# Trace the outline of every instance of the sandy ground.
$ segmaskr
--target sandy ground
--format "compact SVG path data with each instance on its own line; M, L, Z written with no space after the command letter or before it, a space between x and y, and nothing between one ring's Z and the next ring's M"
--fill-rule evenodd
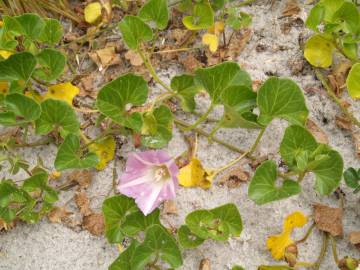
M224 242L207 241L199 248L184 252L184 264L180 269L186 270L197 269L202 258L209 258L213 270L231 269L231 265L238 264L249 270L256 270L258 265L275 263L266 249L265 242L268 235L279 233L281 229L283 218L293 211L300 210L307 214L312 214L312 203L319 202L334 206L339 204L334 195L323 199L313 191L314 180L313 176L308 176L303 182L303 193L285 200L258 207L247 196L247 184L231 189L215 185L208 191L180 188L176 201L178 215L164 216L164 224L177 226L184 222L186 214L198 208L211 208L231 201L238 206L243 219L244 229L240 237ZM18 225L14 230L0 235L0 270L64 270L105 270L117 256L117 248L108 244L104 238L91 236L87 231L75 231L63 225L54 225L45 220L36 225ZM320 86L307 64L297 76L292 75L291 67L296 63L303 62L298 40L300 36L308 33L303 26L293 26L288 34L282 34L281 27L288 19L279 19L285 1L278 1L271 10L266 0L243 9L253 15L253 35L249 43L238 59L239 63L249 72L254 80L264 80L270 75L290 77L299 83L303 89ZM359 167L360 163L355 154L350 134L339 129L334 123L335 115L340 112L324 93L311 93L305 92L306 100L310 112L310 116L328 135L331 146L342 154L346 167L351 166ZM347 241L349 231L360 229L360 219L359 196L352 195L348 188L343 187L347 195L344 222L345 239L338 239L338 248L340 257L347 255L358 257L359 253ZM207 167L218 167L225 164L238 155L217 144L210 144L206 138L200 138L198 155ZM105 194L111 188L112 168L111 162L107 169L101 172L94 172L94 181L89 190L92 206L100 211L101 204ZM274 121L268 129L257 152L262 155L267 154L278 160L277 150L287 123L282 121ZM252 144L257 132L238 129L222 129L215 135L245 150ZM300 260L314 261L320 250L321 236L316 230L306 243L299 246ZM22 151L26 159L35 161L38 154L51 169L53 165L55 148L39 148ZM169 153L175 156L183 152L187 148L182 136L176 129L168 148ZM321 269L336 269L330 252L328 252ZM119 152L125 158L133 149L125 144ZM165 79L175 74L177 68L172 68L160 74ZM73 195L73 191L61 193L62 202L66 201ZM301 3L303 8L300 15L304 20L310 7ZM360 104L352 102L356 116L360 118ZM199 99L199 112L203 111L208 101ZM295 237L300 238L304 234L305 229L295 231ZM221 108L217 108L211 117L220 117ZM260 43L266 50L259 52L255 49ZM212 125L204 124L203 128L210 130ZM182 116L184 120L193 121L193 118ZM120 175L123 169L122 165L117 168Z

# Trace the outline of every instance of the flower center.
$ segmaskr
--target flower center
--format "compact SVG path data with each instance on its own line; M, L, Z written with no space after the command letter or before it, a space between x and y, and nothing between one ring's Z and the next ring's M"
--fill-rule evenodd
M170 174L168 169L165 165L161 165L156 168L154 174L155 182L164 182L168 180L170 178Z

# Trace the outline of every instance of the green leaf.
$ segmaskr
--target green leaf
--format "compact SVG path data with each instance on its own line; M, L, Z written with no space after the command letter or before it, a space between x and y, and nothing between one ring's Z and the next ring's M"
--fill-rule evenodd
M196 30L207 29L211 27L214 23L214 12L211 6L208 2L200 2L202 3L197 3L193 4L193 8L192 15L190 16L185 16L182 21L186 28L190 30Z
M18 191L18 189L16 185L10 180L2 180L0 183L0 207L3 208L7 207L12 200L15 193L16 194Z
M306 20L305 24L306 26L314 31L318 32L318 27L322 21L324 17L325 13L325 9L323 5L321 4L316 4L311 10L309 15Z
M178 247L174 238L161 226L157 225L153 225L147 229L144 242L137 247L134 254L132 264L133 269L144 269L147 263L151 261L154 256L157 256L169 264L172 268L176 268L182 266L182 258L181 253Z
M125 236L124 232L122 230L122 226L126 220L129 215L139 212L139 211L133 199L127 197L123 195L118 195L113 197L106 199L103 204L102 209L104 215L105 221L105 234L107 238L110 243L120 243Z
M223 62L223 63L207 68L203 68L196 70L196 78L210 95L213 104L221 104L221 99L222 95L226 88L233 86L245 86L252 90L252 83L251 79L249 75L246 71L241 70L240 66L234 62Z
M80 140L78 136L70 133L66 137L64 141L60 146L57 153L55 161L55 168L60 171L67 169L81 169L86 168L95 167L99 160L96 154L91 152L84 155L80 150Z
M155 224L160 225L161 225L159 217L160 215L160 211L161 210L157 209L156 210L152 212L148 215L146 216L140 211L138 211L127 216L125 221L124 222L121 227L121 229L126 236L133 236L137 235L140 231L144 231L149 227Z
M126 15L118 25L121 32L124 40L126 44L129 48L134 50L138 49L139 46L141 42L146 42L152 40L153 36L153 34L151 28L139 18L140 17L134 16Z
M177 232L180 245L184 248L189 249L195 248L200 245L206 240L204 239L199 237L190 231L190 230L187 225L182 225L178 230L178 232Z
M229 203L218 207L211 210L210 211L216 218L220 219L222 223L227 224L225 225L229 228L229 232L231 236L236 237L240 236L243 227L242 224L242 220L239 212L235 204L233 204Z
M280 145L280 153L282 158L287 164L291 169L296 168L297 164L297 158L300 154L305 152L310 154L317 149L318 145L315 139L309 131L304 128L299 126L294 125L288 127L285 131L284 136Z
M337 10L332 19L335 22L337 22L343 25L342 30L346 33L351 33L356 34L359 32L360 26L360 17L358 9L354 3L346 2L344 2L342 6Z
M24 180L22 187L26 192L37 192L35 191L41 192L45 202L50 203L50 204L55 203L58 199L58 195L56 191L48 185L48 175L45 173L41 173L31 176L31 177Z
M173 116L171 111L166 105L162 105L156 109L152 112L148 112L153 115L153 119L155 120L155 123L152 123L153 134L146 135L142 137L141 141L144 146L152 148L161 148L165 146L171 140L172 136Z
M34 56L30 53L26 52L22 52L14 54L4 61L0 61L0 80L7 80L11 81L22 80L26 83L32 74L35 68L36 64L36 60Z
M350 167L343 173L345 182L348 187L355 189L359 188L360 184L360 175L354 168Z
M349 94L353 99L359 99L360 97L360 63L357 63L352 66L352 67L347 78L346 83Z
M6 96L4 102L8 111L4 113L0 113L0 123L4 125L20 125L29 122L34 121L40 117L41 111L40 105L35 101L33 99L21 94L16 93L10 94Z
M274 161L269 160L264 162L257 168L249 186L248 193L249 197L254 200L256 204L260 205L268 203L274 201L284 199L289 197L300 193L301 189L300 185L296 182L288 179L284 181L281 187L277 187L275 184L277 177L277 167Z
M306 106L304 97L302 92L298 85L293 81L289 79L283 79L272 77L265 81L258 91L257 102L260 112L258 119L259 124L267 125L275 118L282 118L293 124L304 125L308 115L308 110Z
M155 22L158 29L162 30L166 28L169 20L169 16L168 5L167 0L149 0L149 1L145 3L139 12L139 17L143 19L144 21L149 22Z
M116 260L110 265L109 270L136 270L131 267L131 263L134 257L136 248L138 247L139 243L135 240L133 240L128 248L120 254Z
M37 39L42 32L45 26L45 24L42 18L37 15L37 14L36 14L29 13L14 17L21 27L21 34L33 40Z
M235 30L238 30L243 27L249 27L252 22L252 16L244 12L238 12L238 8L230 8L226 11L228 11L228 15L226 21L226 25L228 25Z
M324 19L327 22L332 22L334 14L336 13L343 4L345 2L342 0L321 0L320 2L324 7L325 10Z
M55 128L60 128L60 131L65 131L71 133L76 133L79 131L80 125L78 121L75 113L71 106L67 103L61 100L47 99L41 103L42 112L39 119L37 119L36 124L36 134L46 134L50 132Z
M131 105L138 106L142 105L146 102L148 94L148 89L147 82L141 77L136 75L130 74L125 75L121 76L107 84L100 90L97 96L96 105L99 110L103 114L109 117L116 122L131 128L133 125L125 120L129 120L129 115L126 110L126 105ZM136 119L131 119L136 122L141 121L141 116L138 114ZM139 120L138 116L140 116Z
M244 270L246 269L240 266L236 265L237 266L233 266L231 270Z
M43 30L39 38L39 40L52 46L56 45L61 39L63 35L63 28L61 24L58 20L54 19L45 19L45 25Z
M37 78L44 81L49 82L55 80L63 73L66 62L66 57L60 52L56 50L50 49L43 49L36 57L40 66L40 67L36 69L33 75Z
M195 100L194 99L195 95L199 92L200 88L199 86L195 84L195 80L194 76L185 74L182 75L174 76L171 81L171 89L176 92L181 101L181 106L184 111L189 112L193 112L196 106Z
M332 42L323 35L318 34L313 36L309 39L307 41L305 45L304 54L304 56L306 59L312 66L324 68L331 66L333 59L333 52L335 47L334 46Z
M259 266L258 270L295 270L295 269L290 267L281 265L277 266L270 266L262 265L260 266Z

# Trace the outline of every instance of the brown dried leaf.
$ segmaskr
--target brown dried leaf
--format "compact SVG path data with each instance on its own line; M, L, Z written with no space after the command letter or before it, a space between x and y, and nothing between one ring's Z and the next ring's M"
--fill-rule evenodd
M254 170L263 162L269 158L266 156L262 156L256 159L257 160L252 160L249 164L252 169Z
M357 132L352 133L352 137L353 143L355 147L355 151L356 155L360 158L360 133L359 131Z
M319 204L315 204L314 207L314 218L316 225L318 229L323 231L328 232L333 236L342 236L343 234L343 227L342 222L343 210L340 208L334 208L324 205Z
M225 185L229 188L236 188L240 186L242 182L243 183L246 182L249 180L250 174L242 169L240 166L238 166L222 177L219 181L219 185Z
M51 223L60 223L64 222L65 218L72 214L72 212L68 212L66 208L64 207L54 207L48 214L48 218Z
M243 50L250 39L252 34L252 33L251 29L243 29L240 31L236 31L228 47L227 58L227 60L236 60L237 58Z
M132 50L128 50L125 54L125 59L129 60L131 64L131 65L136 66L140 66L144 63L142 59L139 54Z
M7 231L11 230L12 229L16 226L16 221L12 221L11 223L6 223L4 220L0 219L0 231L4 230Z
M95 52L91 52L89 53L89 57L94 61L99 68L100 72L101 71L109 66L114 65L121 63L121 59L119 55L117 54L114 46L110 46L102 49L96 50Z
M92 174L90 171L86 170L82 170L78 171L75 171L70 174L67 178L69 182L74 182L78 184L80 188L85 189L91 184L92 180Z
M92 214L92 210L90 208L90 202L86 193L84 192L77 192L74 196L74 200L76 204L80 211L80 212L83 216L87 216L91 214Z
M288 17L293 16L299 14L300 10L301 10L297 1L298 0L288 0L285 6L285 7L282 12L283 17Z
M177 209L175 201L171 200L167 200L169 201L165 201L163 207L163 213L168 214L177 214Z
M104 229L105 227L103 214L99 213L94 213L90 215L83 218L82 226L92 234L96 236L99 236L103 234L104 233Z
M330 75L328 75L328 79L332 88L337 96L341 95L346 85L346 80L347 74L350 69L352 65L351 61L348 60L344 60L335 66Z
M329 142L328 138L326 134L313 120L309 119L308 119L306 123L306 127L311 133L315 138L318 143L326 144L330 143Z
M210 261L208 258L205 258L200 261L199 270L211 270L211 266Z
M355 232L350 232L349 237L350 242L355 245L360 244L360 231L353 231Z
M344 116L336 115L335 118L335 122L338 127L342 129L348 130L352 130L352 123L348 118Z
M183 65L187 72L192 72L198 68L202 67L202 64L195 58L193 54L188 54L186 58L184 59L180 59L180 61Z

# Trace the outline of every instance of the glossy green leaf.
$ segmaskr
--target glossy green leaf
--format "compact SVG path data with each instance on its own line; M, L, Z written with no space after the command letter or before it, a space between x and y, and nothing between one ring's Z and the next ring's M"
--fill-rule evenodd
M76 133L79 131L80 125L78 121L77 117L74 111L70 105L64 101L51 99L47 99L41 103L42 112L39 119L36 120L36 133L41 134L46 134L50 132L55 129L60 129L60 131L65 131L71 133Z
M345 170L343 174L345 182L347 186L353 189L357 189L358 190L360 186L360 170L356 171L354 168L350 167L346 170Z
M152 127L151 128L153 129L152 133L146 135L142 137L141 141L144 146L152 148L162 148L171 140L172 136L173 116L171 110L167 106L163 105L154 110L153 112L149 112L153 117L156 123L151 123ZM144 126L146 124L144 121Z
M174 76L171 81L171 89L176 92L181 101L181 106L184 111L189 112L193 112L196 106L195 100L194 99L195 95L199 92L200 88L198 85L196 85L194 76L185 74L182 75Z
M35 68L36 64L36 60L34 56L30 53L26 52L20 52L22 53L17 53L11 56L7 59L3 61L0 61L0 80L7 80L11 81L22 80L26 83L32 74Z
M35 70L33 75L37 78L44 81L49 82L57 79L63 72L65 67L66 61L66 57L60 52L56 50L52 49L44 49L36 56L38 63L41 66Z
M309 63L313 66L318 67L325 68L329 67L332 63L333 59L333 52L335 48L332 42L323 35L318 34L313 36L306 42L304 52L304 56Z
M80 148L80 139L77 135L69 133L66 137L64 141L60 146L57 153L55 161L55 168L60 171L67 169L82 169L86 168L95 167L98 162L99 162L98 158L96 154L91 152L86 154L83 154Z
M195 248L200 245L206 240L204 239L199 237L190 231L190 230L187 225L182 225L178 230L177 232L178 238L180 244L183 248L190 249Z
M360 97L360 63L357 63L352 66L352 67L347 78L346 83L349 94L353 99L359 99Z
M41 34L39 38L40 41L48 44L52 46L56 45L61 39L63 35L63 28L61 24L58 20L49 18L45 20L45 25Z
M96 105L100 112L105 115L109 117L116 122L132 128L134 124L128 121L135 121L137 126L139 121L141 122L141 117L138 113L134 118L129 119L129 115L126 107L128 105L138 106L142 105L146 102L148 94L148 89L147 82L141 77L136 75L130 74L125 75L121 76L107 84L100 90L97 96Z
M160 210L156 209L148 215L146 216L140 211L130 214L127 216L121 227L121 229L126 236L134 236L140 232L140 231L144 231L149 227L156 224L161 226L159 215L160 217Z
M293 124L304 125L308 115L308 110L306 106L304 97L302 92L298 85L293 81L289 79L283 79L272 77L265 81L258 91L257 102L260 112L258 119L259 124L267 125L275 118L282 118Z
M149 22L153 22L155 23L157 28L161 30L165 29L167 26L169 19L168 3L167 0L148 0L142 7L139 12L139 17L143 19L144 21Z
M136 16L126 15L119 24L119 28L122 34L122 36L126 44L129 48L134 50L138 49L139 46L141 42L144 42L152 40L153 36L153 34L151 28L138 17Z
M229 229L230 236L236 237L240 236L243 227L242 226L242 220L239 212L235 204L233 204L229 203L215 208L209 211L217 218L220 219L222 223L226 224L226 225Z
M324 20L327 22L332 22L334 14L338 11L343 4L344 2L344 0L321 0L320 3L324 8Z
M174 238L170 234L166 229L161 226L157 225L153 225L146 230L145 238L144 242L137 247L134 254L132 262L132 269L144 269L145 265L150 262L154 256L158 256L161 260L169 264L172 268L176 268L182 266L182 258L181 253Z
M125 235L122 230L122 226L128 216L133 214L139 212L139 211L133 199L127 197L123 195L118 195L113 197L106 199L103 204L102 209L104 215L105 221L105 234L107 238L110 243L120 243L124 239Z
M28 13L18 16L14 17L21 27L21 34L33 40L37 39L39 37L43 30L45 26L45 24L42 18L37 15L37 14Z
M248 193L249 197L254 200L256 204L260 205L268 203L274 201L284 199L289 197L300 193L301 189L300 185L296 182L291 180L285 180L282 185L283 186L278 187L275 183L277 178L277 167L274 161L269 160L264 162L257 168L249 186Z
M309 15L306 20L305 24L306 26L314 31L318 31L318 27L322 21L324 17L325 13L325 9L323 5L321 4L316 4L310 11Z
M22 187L26 192L37 192L35 191L41 192L43 198L45 202L50 203L55 203L58 199L58 195L56 191L48 185L48 175L45 173L39 173L41 174L36 174L24 180Z
M130 245L125 251L121 252L117 259L110 265L109 270L137 270L133 268L132 268L131 264L135 254L135 251L139 244L136 240L133 240Z
M193 4L193 10L191 15L189 16L185 16L182 21L186 28L190 30L198 30L210 28L214 23L214 12L210 4L209 3L204 1L204 2L197 3Z
M241 70L240 66L234 62L225 62L208 68L203 68L196 70L196 78L199 82L209 94L214 105L215 104L221 104L221 97L227 87L234 86L244 86L252 90L252 83L251 79L249 75L246 71Z
M343 3L343 4L336 12L333 16L332 20L341 24L343 24L341 28L343 32L356 34L359 32L360 26L360 18L359 11L357 7L354 3L346 2Z

